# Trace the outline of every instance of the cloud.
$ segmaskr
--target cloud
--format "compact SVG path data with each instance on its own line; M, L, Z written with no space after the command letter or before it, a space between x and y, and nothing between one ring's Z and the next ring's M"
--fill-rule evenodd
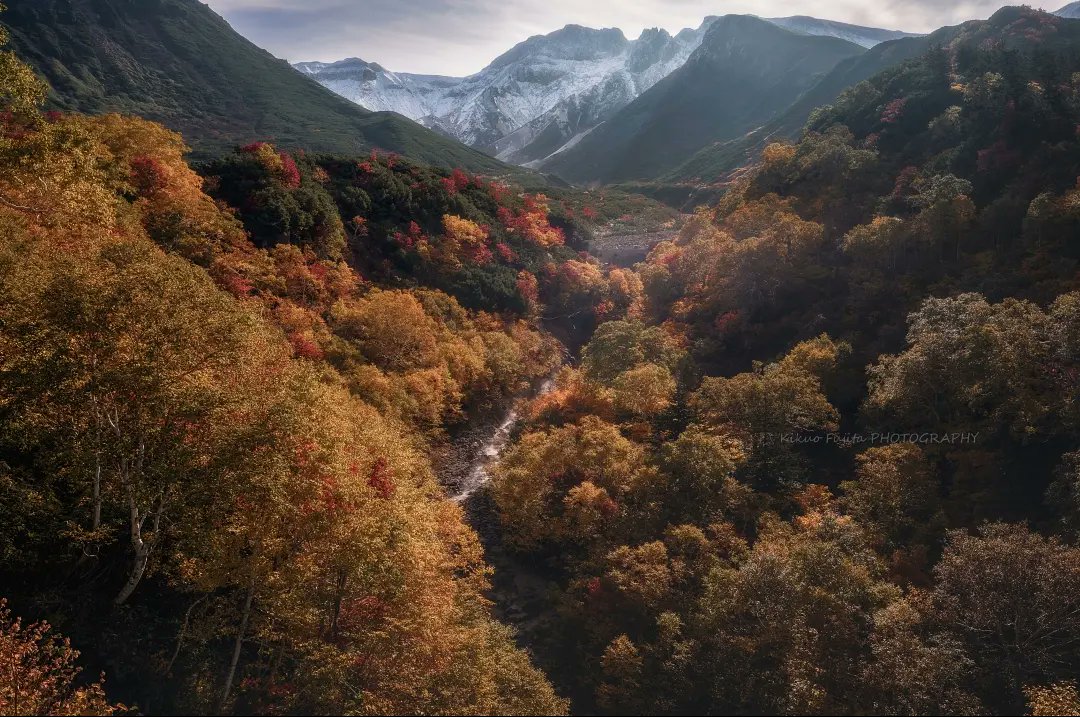
M706 15L749 13L767 17L800 14L859 24L921 32L970 19L987 17L1003 4L1000 0L887 0L869 3L864 0L604 0L354 0L208 0L208 4L253 42L288 60L337 60L352 56L378 62L391 70L462 76L480 70L495 57L531 35L547 33L571 22L593 27L619 27L630 37L636 37L643 28L658 26L675 32L684 27L697 27Z

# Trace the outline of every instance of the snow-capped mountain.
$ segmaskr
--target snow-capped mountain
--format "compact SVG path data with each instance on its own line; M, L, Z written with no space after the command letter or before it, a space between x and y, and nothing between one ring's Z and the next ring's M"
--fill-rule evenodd
M717 18L707 16L700 27L684 29L674 36L662 29L647 29L636 40L628 40L619 29L594 29L572 24L550 34L531 37L508 51L478 73L462 78L392 72L373 62L352 58L333 63L301 62L294 67L344 97L372 111L393 111L511 163L536 166L574 145L661 80L680 68L699 46L705 33ZM805 17L768 19L769 22L799 34L834 36L867 47L908 34L901 32L868 28Z
M415 120L419 120L432 114L434 107L431 100L441 93L458 85L462 80L458 78L390 72L376 63L369 63L357 58L351 58L333 63L310 62L294 65L300 71L313 77L333 91L372 111L393 111Z
M781 18L764 18L768 21L793 32L809 35L836 37L869 48L886 41L915 36L914 34L900 31L858 26L845 23L804 16L793 16Z
M532 37L509 50L480 72L464 79L390 72L378 65L354 58L334 63L301 63L295 66L328 88L372 111L395 111L472 146L483 148L508 161L523 164L548 156L602 122L682 64L697 47L712 17L698 29L685 29L674 36L661 29L646 30L639 38L630 42L619 29L594 29L571 25L547 35Z

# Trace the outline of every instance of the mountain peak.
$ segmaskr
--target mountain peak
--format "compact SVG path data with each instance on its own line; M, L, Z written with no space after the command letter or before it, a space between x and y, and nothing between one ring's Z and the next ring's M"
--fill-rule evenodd
M675 37L662 28L647 28L632 42L617 28L594 29L573 23L547 34L533 36L511 48L482 70L462 79L392 72L361 61L297 64L297 69L345 97L369 109L393 111L497 156L522 164L545 158L602 122L678 67L699 47L708 20L697 30L685 29Z
M668 31L662 28L656 27L643 29L636 42L654 41L656 38L669 39L672 37Z
M489 67L495 68L504 67L532 56L541 56L580 61L591 60L601 57L617 55L625 49L629 42L620 29L614 28L594 29L575 24L569 24L560 29L544 35L533 35L494 60Z
M684 28L674 35L659 27L645 28L636 39L629 41L621 30L570 24L546 34L534 35L514 46L481 71L462 79L392 72L366 62L297 65L298 69L347 98L372 110L392 110L505 160L534 167L568 150L688 61L741 63L746 58L771 66L792 52L810 55L849 56L885 40L905 36L899 32L837 23L805 16L767 20L750 14L707 15L698 28Z
M710 23L709 32L715 32L718 28L725 27L752 27L757 26L766 27L775 26L774 24L757 16L750 14L744 14L732 13L717 17Z

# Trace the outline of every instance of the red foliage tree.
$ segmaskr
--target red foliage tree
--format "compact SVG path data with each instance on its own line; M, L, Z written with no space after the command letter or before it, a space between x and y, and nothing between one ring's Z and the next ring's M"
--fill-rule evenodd
M289 337L295 356L315 361L321 361L325 356L323 350L312 340L303 334L297 333L292 333Z
M888 103L885 108L881 116L881 121L886 124L895 124L901 119L904 110L908 101L907 98L899 98Z
M368 484L382 499L388 499L392 497L397 490L394 484L391 469L385 457L379 457L376 461L373 467L368 480Z
M140 196L147 196L164 188L168 183L168 170L162 162L154 157L141 156L131 160L131 180Z
M449 177L444 178L440 180L443 187L450 195L454 195L468 187L472 181L471 177L465 172L459 168L455 168Z
M294 189L299 187L301 183L301 175L295 161L292 156L282 151L279 155L281 162L281 167L279 179L287 188Z
M539 299L539 283L536 276L525 270L521 270L518 275L516 284L518 290L524 299L530 303L536 303Z
M918 168L914 166L906 166L897 176L891 196L892 199L899 199L908 196L912 193L914 182L918 174Z
M721 335L730 333L737 329L741 321L740 312L737 310L730 310L716 317L714 324L716 329Z
M515 261L517 257L514 251L505 243L500 242L495 245L496 252L502 260L508 263L511 263Z

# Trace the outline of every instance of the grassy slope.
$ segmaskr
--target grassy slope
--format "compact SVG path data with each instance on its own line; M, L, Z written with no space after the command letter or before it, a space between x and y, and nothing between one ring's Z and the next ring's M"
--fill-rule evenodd
M436 165L459 166L478 172L527 176L524 172L428 130L394 113L371 113L335 95L237 34L226 22L198 0L18 0L0 19L11 29L14 49L49 81L53 88L50 102L54 108L92 113L116 111L144 116L183 133L198 159L216 155L232 146L266 139L285 147L354 154L376 147Z

